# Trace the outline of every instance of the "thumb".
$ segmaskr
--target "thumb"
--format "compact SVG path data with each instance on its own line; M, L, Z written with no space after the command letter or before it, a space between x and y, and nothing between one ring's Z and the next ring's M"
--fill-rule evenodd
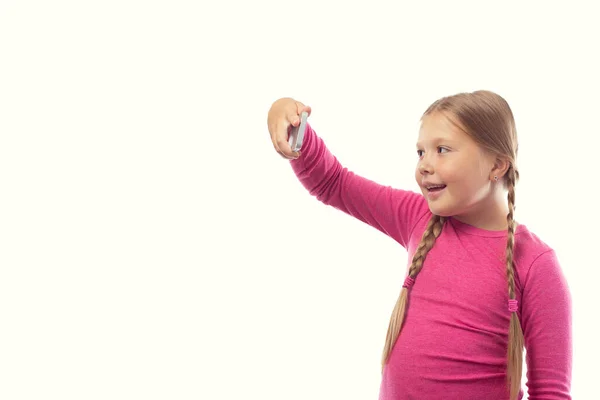
M300 121L300 117L299 116L294 109L287 115L287 122L288 122L293 126L295 127L299 125Z
M300 115L304 112L307 112L309 117L311 114L312 110L310 106L305 105L302 103L298 101L296 101L297 110L297 114Z
M292 126L297 127L300 123L300 116L303 112L307 112L309 117L311 115L311 111L312 111L310 106L305 106L303 103L296 101L296 111L291 113L288 117L288 120Z

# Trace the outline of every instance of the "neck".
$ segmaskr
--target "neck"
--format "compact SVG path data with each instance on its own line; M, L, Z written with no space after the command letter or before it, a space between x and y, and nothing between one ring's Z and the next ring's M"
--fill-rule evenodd
M479 202L474 206L463 213L452 216L457 220L466 224L482 229L494 231L507 230L508 226L507 216L509 211L506 195L506 191L502 190L498 190L487 198Z

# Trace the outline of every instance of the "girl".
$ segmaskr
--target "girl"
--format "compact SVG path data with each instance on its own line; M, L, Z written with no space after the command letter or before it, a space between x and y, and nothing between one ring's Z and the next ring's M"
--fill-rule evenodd
M434 102L422 115L417 144L417 162L415 177L422 194L377 184L344 168L330 152L309 124L301 151L294 154L286 141L289 125L298 126L300 113L312 109L288 97L275 101L268 114L268 126L275 150L290 161L293 170L304 187L320 201L359 219L393 238L408 251L410 261L398 300L393 310L383 351L380 400L437 399L522 399L521 385L523 346L526 350L528 396L532 400L570 398L572 356L571 295L554 250L513 218L515 206L515 186L519 178L516 162L518 146L514 117L508 104L501 96L488 90L445 97Z

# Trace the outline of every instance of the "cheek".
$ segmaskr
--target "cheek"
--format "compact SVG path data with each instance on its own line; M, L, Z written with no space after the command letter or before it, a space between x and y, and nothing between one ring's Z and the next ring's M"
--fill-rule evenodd
M465 200L469 199L480 198L482 195L482 190L485 186L485 179L482 178L480 172L474 167L468 165L463 167L465 169L449 171L447 178L452 188L451 193L454 198L460 198Z
M416 183L420 186L420 184L423 178L423 176L420 172L418 166L416 166L414 174Z
M480 173L478 167L468 160L458 159L450 163L450 162L439 165L437 170L445 182L457 184L455 185L465 187L470 186L470 183L477 182L479 179Z
M461 168L459 164L455 162L439 162L436 166L436 173L439 177L440 180L447 184L460 184L461 178L464 177L464 173L461 173Z

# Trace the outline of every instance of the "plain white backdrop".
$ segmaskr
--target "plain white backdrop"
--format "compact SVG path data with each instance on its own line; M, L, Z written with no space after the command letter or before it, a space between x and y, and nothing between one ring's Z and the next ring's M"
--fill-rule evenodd
M600 399L596 373L600 355L598 313L598 186L599 29L593 2L526 2L266 1L150 1L56 2L1 0L0 17L0 399L376 399L380 381L379 364L390 314L397 298L407 260L405 250L379 232L311 198L272 147L266 125L267 111L276 98L291 96L313 107L310 123L345 167L381 183L414 190L415 143L420 115L436 98L464 91L490 89L505 97L514 111L520 143L516 217L556 250L572 291L574 343L573 398Z

